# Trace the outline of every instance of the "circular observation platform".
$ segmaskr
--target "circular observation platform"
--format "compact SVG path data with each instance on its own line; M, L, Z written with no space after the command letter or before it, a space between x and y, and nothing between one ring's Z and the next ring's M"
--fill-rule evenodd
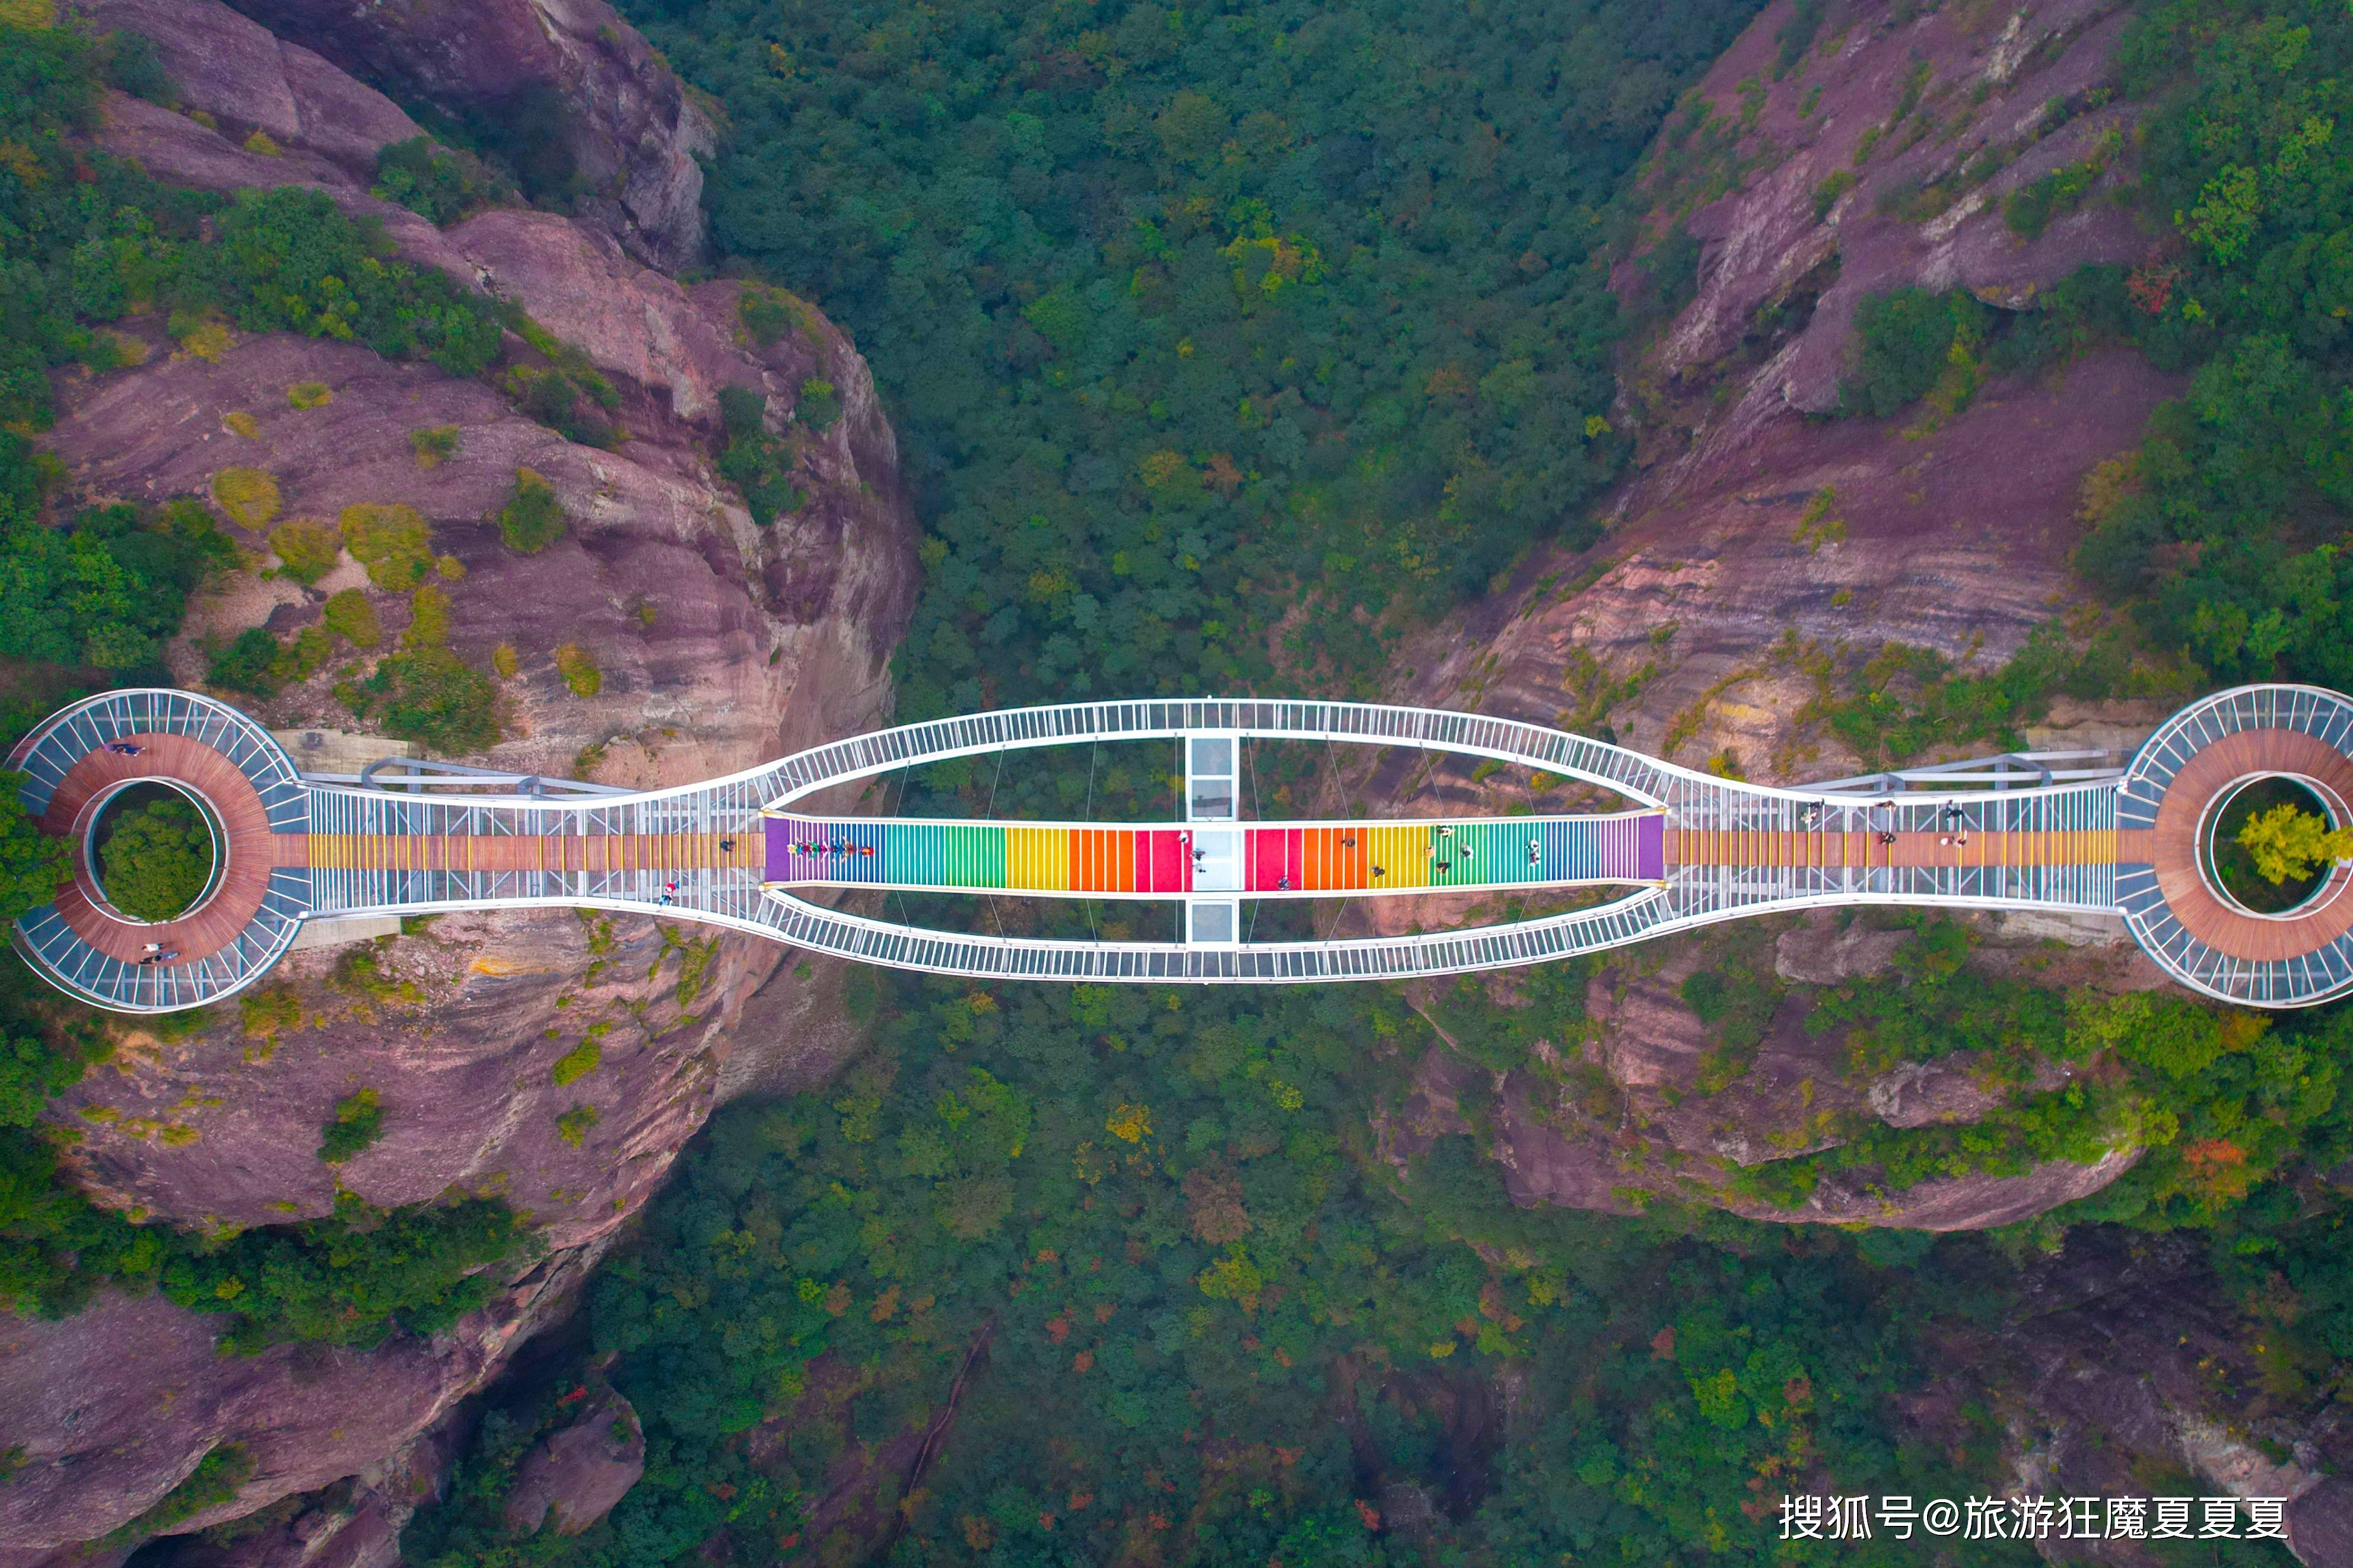
M6 768L27 775L18 798L45 831L69 838L74 847L72 884L16 923L12 940L35 967L64 989L112 1010L154 1014L202 1005L234 994L264 973L294 939L309 904L309 881L298 855L280 852L301 845L308 826L308 794L293 763L259 724L223 704L185 690L131 689L103 693L62 710L25 738L9 754ZM94 872L90 839L109 802L126 788L152 780L195 803L214 837L215 868L201 898L173 920L145 922L125 915L109 901Z
M2348 826L2348 803L2353 796L2353 699L2311 686L2262 685L2217 693L2179 711L2143 743L2118 784L2117 909L2139 944L2179 982L2218 1001L2277 1008L2316 1005L2353 990L2353 868L2341 863L2325 867L2316 886L2289 910L2262 913L2235 896L2214 871L2211 843L2218 816L2236 795L2263 781L2282 780L2299 786L2325 808L2334 827Z

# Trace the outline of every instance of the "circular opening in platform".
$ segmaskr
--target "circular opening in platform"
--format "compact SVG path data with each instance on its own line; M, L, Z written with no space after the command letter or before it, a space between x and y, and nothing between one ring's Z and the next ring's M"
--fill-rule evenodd
M111 910L132 922L154 923L180 918L202 904L217 887L224 866L224 837L207 805L198 795L168 783L150 780L128 784L106 799L93 820L87 848L90 876Z
M2326 886L2335 867L2332 859L2299 859L2294 852L2299 839L2340 826L2335 810L2307 783L2288 775L2274 774L2242 780L2221 794L2209 812L2207 830L2200 847L2210 884L2226 900L2251 914L2277 917L2293 913L2313 900ZM2257 824L2255 844L2242 841L2251 824ZM2265 853L2265 844L2289 854Z

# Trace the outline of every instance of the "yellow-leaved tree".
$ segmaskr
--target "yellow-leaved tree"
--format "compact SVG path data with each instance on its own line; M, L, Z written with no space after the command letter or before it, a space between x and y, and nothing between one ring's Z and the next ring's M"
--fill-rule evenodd
M2317 867L2353 858L2353 829L2332 829L2325 817L2299 810L2295 805L2284 803L2250 817L2241 828L2236 841L2253 856L2258 873L2274 884L2307 876Z

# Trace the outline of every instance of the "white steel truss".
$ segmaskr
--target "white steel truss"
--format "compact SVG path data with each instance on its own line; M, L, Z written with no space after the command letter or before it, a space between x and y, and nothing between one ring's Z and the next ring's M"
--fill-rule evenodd
M310 836L310 865L277 872L265 914L234 952L166 970L100 959L48 909L18 921L15 940L39 969L73 994L124 1012L166 1011L233 994L269 969L302 920L505 907L594 907L696 921L862 961L969 978L1288 983L1446 974L1541 963L1768 910L1858 903L2120 913L2158 963L2207 994L2274 1007L2315 1002L2353 984L2353 950L2256 973L2217 962L2167 917L2150 870L2094 852L2000 864L1895 865L1817 852L1831 837L1951 832L2112 844L2117 829L2153 822L2156 796L2202 737L2259 723L2289 723L2341 748L2353 742L2353 704L2313 689L2263 688L2221 694L2177 715L2119 777L2100 767L2073 781L2014 788L2027 767L2081 757L2030 754L1893 775L1893 794L1857 794L1864 780L1788 789L1726 780L1541 725L1472 714L1378 704L1214 698L1056 705L929 721L832 742L712 782L625 795L464 793L468 773L437 772L431 793L302 777L258 724L212 700L177 690L111 692L63 711L20 745L11 763L31 775L21 795L36 813L77 759L118 735L161 728L201 738L238 763L268 804L272 832ZM1670 857L1665 878L1603 905L1456 932L1229 945L1010 938L935 931L837 911L764 884L757 866L631 859L630 844L759 836L765 816L826 789L955 757L1082 742L1163 739L1199 733L1416 748L1516 763L1602 787L1664 816L1670 837L1732 847L1722 853Z

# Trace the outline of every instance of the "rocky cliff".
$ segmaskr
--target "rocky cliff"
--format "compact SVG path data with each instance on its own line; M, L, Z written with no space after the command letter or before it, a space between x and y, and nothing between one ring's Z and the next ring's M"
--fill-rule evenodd
M2342 1475L2353 1454L2339 1407L2311 1353L2291 1342L2292 1292L2234 1292L2218 1279L2200 1247L2180 1238L2128 1237L2097 1231L2073 1236L2063 1252L2033 1264L2022 1276L2018 1309L2009 1321L1936 1347L1948 1372L1913 1397L1910 1414L1923 1433L1951 1434L1962 1402L1989 1395L2002 1417L2010 1483L2020 1494L2127 1497L2153 1493L2287 1499L2284 1524L2296 1560L2321 1568L2353 1563L2353 1490ZM2086 1560L2135 1565L2158 1561L2147 1549L2117 1541L2094 1547Z
M446 623L430 633L493 683L501 737L479 761L643 786L719 774L886 717L886 661L912 602L913 528L897 484L893 439L856 349L814 308L771 294L747 318L735 282L681 283L640 263L658 224L618 194L628 224L575 202L580 216L499 205L444 229L368 193L376 148L419 133L402 109L310 50L210 0L97 0L92 19L149 35L181 88L180 112L114 97L100 139L164 178L218 191L300 184L381 221L400 254L504 298L576 383L605 387L593 445L532 418L513 386L461 379L328 340L225 331L189 349L148 317L123 322L143 362L62 385L52 447L75 500L216 496L248 563L195 604L170 657L181 679L200 684L221 641L259 625L293 647L339 595L338 627L373 621L378 654L415 627L418 601L349 553L353 513L420 528ZM739 1022L807 1015L835 977L767 944L632 918L564 914L440 918L400 938L291 957L269 1021L229 1006L169 1043L141 1033L51 1111L84 1130L74 1164L100 1200L180 1226L243 1227L325 1214L340 1187L384 1206L458 1192L501 1195L543 1226L549 1251L529 1274L448 1335L360 1352L284 1346L248 1360L214 1354L215 1324L152 1298L108 1300L61 1322L0 1320L0 1429L26 1461L0 1491L0 1563L68 1558L157 1501L218 1444L240 1443L254 1465L234 1497L184 1521L195 1530L342 1481L339 1505L298 1521L305 1561L381 1562L417 1486L435 1470L436 1424L554 1312L730 1084L753 1081L768 1028ZM760 393L802 505L765 527L714 470L723 388ZM498 68L496 26L547 23L550 49L584 28L596 58L655 73L642 45L596 7L455 7L438 36L481 73ZM335 687L365 670L368 649L343 650L248 704L280 730L353 727ZM522 554L492 521L527 469L552 489L565 521L554 544ZM337 1100L373 1089L385 1112L382 1139L339 1167L314 1152ZM847 1035L797 1038L799 1058L828 1058ZM326 46L344 34L322 6L308 37ZM324 558L292 567L299 522ZM804 397L839 406L796 419Z
M555 199L620 242L635 258L673 269L698 262L704 252L701 156L712 150L713 126L677 79L603 0L239 0L237 8L292 46L301 46L399 100L427 103L511 148L534 196Z
M1503 590L1422 639L1404 663L1411 700L1548 721L1771 784L1833 777L1871 766L1821 721L1869 656L1895 647L1983 674L2082 605L2068 567L2088 473L2136 443L2151 409L2178 385L2128 349L2093 349L2033 377L1981 376L1968 397L1883 419L1835 415L1863 298L1898 289L1965 289L2000 311L2031 312L2080 265L2141 261L2151 243L2114 194L2128 178L2133 107L2104 89L2125 11L2102 0L2041 0L2015 7L1824 5L1807 20L1786 0L1764 10L1669 121L1641 175L1652 216L1612 282L1638 320L1613 414L1638 439L1638 468L1604 504L1608 531L1588 548L1558 547L1524 563ZM1886 1121L1974 1120L2001 1098L1969 1087L1966 1063L1898 1084L1851 1074L1833 1035L1809 1033L1794 999L1775 1011L1750 1063L1728 1083L1702 1077L1718 1036L1683 1000L1683 982L1728 957L1713 938L1631 951L1591 983L1587 1040L1560 1043L1562 1060L1492 1084L1493 1147L1521 1200L1612 1209L1665 1191L1757 1215L1958 1230L2010 1223L2099 1189L2133 1163L2126 1150L2097 1164L1933 1182L1890 1199L1823 1188L1801 1215L1746 1203L1715 1190L1708 1172L1820 1147L1843 1110ZM2113 923L1982 921L1976 963L2010 973L2073 943L2067 973L2094 991L2150 987L2158 977ZM1821 984L1885 966L1902 938L1815 920L1785 931L1751 967ZM2042 732L2092 746L2130 743L2173 705L2158 695L2131 702L2059 703ZM2004 219L2010 192L2094 155L2106 159L2084 199L2029 237ZM1391 782L1406 809L1500 808L1515 792L1447 767ZM1461 1065L1434 1064L1398 1127L1446 1125ZM1432 902L1383 910L1400 925L1461 918Z
M1959 290L2022 319L2084 263L2142 264L2157 243L2116 194L2130 184L2135 107L2105 91L2125 10L2099 0L2031 0L2017 6L1879 6L1830 2L1811 33L1791 4L1768 5L1669 125L1644 169L1658 207L1614 284L1644 322L1629 345L1615 419L1638 440L1638 468L1609 500L1599 542L1538 554L1492 598L1429 635L1404 664L1409 699L1551 721L1774 784L1837 776L1873 765L1820 720L1862 659L1891 646L1928 650L1966 673L1993 670L2053 621L2083 627L2094 614L2067 569L2092 470L2136 445L2151 409L2180 387L2131 351L2094 348L2034 377L1985 377L1963 407L1873 419L1837 413L1864 297L1905 287ZM1841 1117L1900 1129L1973 1121L2022 1089L2047 1090L2102 1064L2044 1064L2027 1084L1998 1082L1968 1055L1859 1071L1840 1031L1804 1027L1809 991L1891 973L1911 934L1819 915L1631 950L1609 961L1585 987L1583 1024L1507 1073L1434 1052L1378 1128L1383 1151L1401 1163L1435 1136L1473 1131L1519 1202L1626 1213L1663 1197L1762 1217L1956 1231L2015 1225L2106 1186L2139 1157L2127 1144L2097 1163L1936 1179L1883 1194L1826 1180L1801 1209L1754 1203L1726 1186L1725 1173L1834 1142ZM1947 1370L1911 1412L1925 1437L1959 1431L1970 1401L1998 1412L2013 1488L2045 1494L2285 1496L2295 1555L2315 1565L2353 1562L2339 1409L2282 1342L2281 1320L2218 1283L2196 1247L2079 1228L2062 1253L2031 1268L2020 1314L1938 1352ZM2164 984L2109 921L1975 917L1969 968L2099 996ZM2130 745L2175 704L2158 678L2146 699L2054 704L2029 739L2050 744ZM1757 975L1777 995L1746 1058L1724 1066L1724 1031L1697 1016L1684 984L1700 973ZM1405 809L1496 808L1530 798L1525 784L1445 768L1386 780ZM2105 162L2084 199L2030 238L2005 220L2006 197L2059 168ZM2085 1559L2137 1564L2155 1559L2118 1542ZM1460 918L1434 905L1391 911L1400 923ZM1434 1020L1447 1016L1436 991L1418 998Z
M2087 473L2137 441L2149 411L2178 386L2130 351L2092 351L2036 379L1985 377L1963 407L1935 416L1829 417L1854 354L1854 311L1863 297L1904 288L1965 289L2002 310L2032 311L2048 288L2087 262L2137 263L2151 247L2129 209L2107 198L2129 175L2126 154L2108 164L2086 199L2029 239L2004 222L2003 197L2131 124L2134 105L2116 101L2063 119L2060 106L2098 98L2125 12L2100 0L2048 0L2010 9L1833 4L1785 75L1774 74L1791 5L1771 5L1708 74L1644 165L1655 207L1646 249L1617 268L1615 286L1638 310L1687 290L1689 302L1636 341L1618 411L1640 440L1639 470L1606 504L1609 532L1591 549L1556 551L1525 563L1511 585L1432 639L1415 689L1613 729L1621 741L1694 764L1716 757L1759 780L1836 775L1854 760L1823 734L1801 729L1823 651L1905 644L1990 668L2080 596L2067 571ZM1671 256L1696 271L1652 280L1678 230L1698 243Z

